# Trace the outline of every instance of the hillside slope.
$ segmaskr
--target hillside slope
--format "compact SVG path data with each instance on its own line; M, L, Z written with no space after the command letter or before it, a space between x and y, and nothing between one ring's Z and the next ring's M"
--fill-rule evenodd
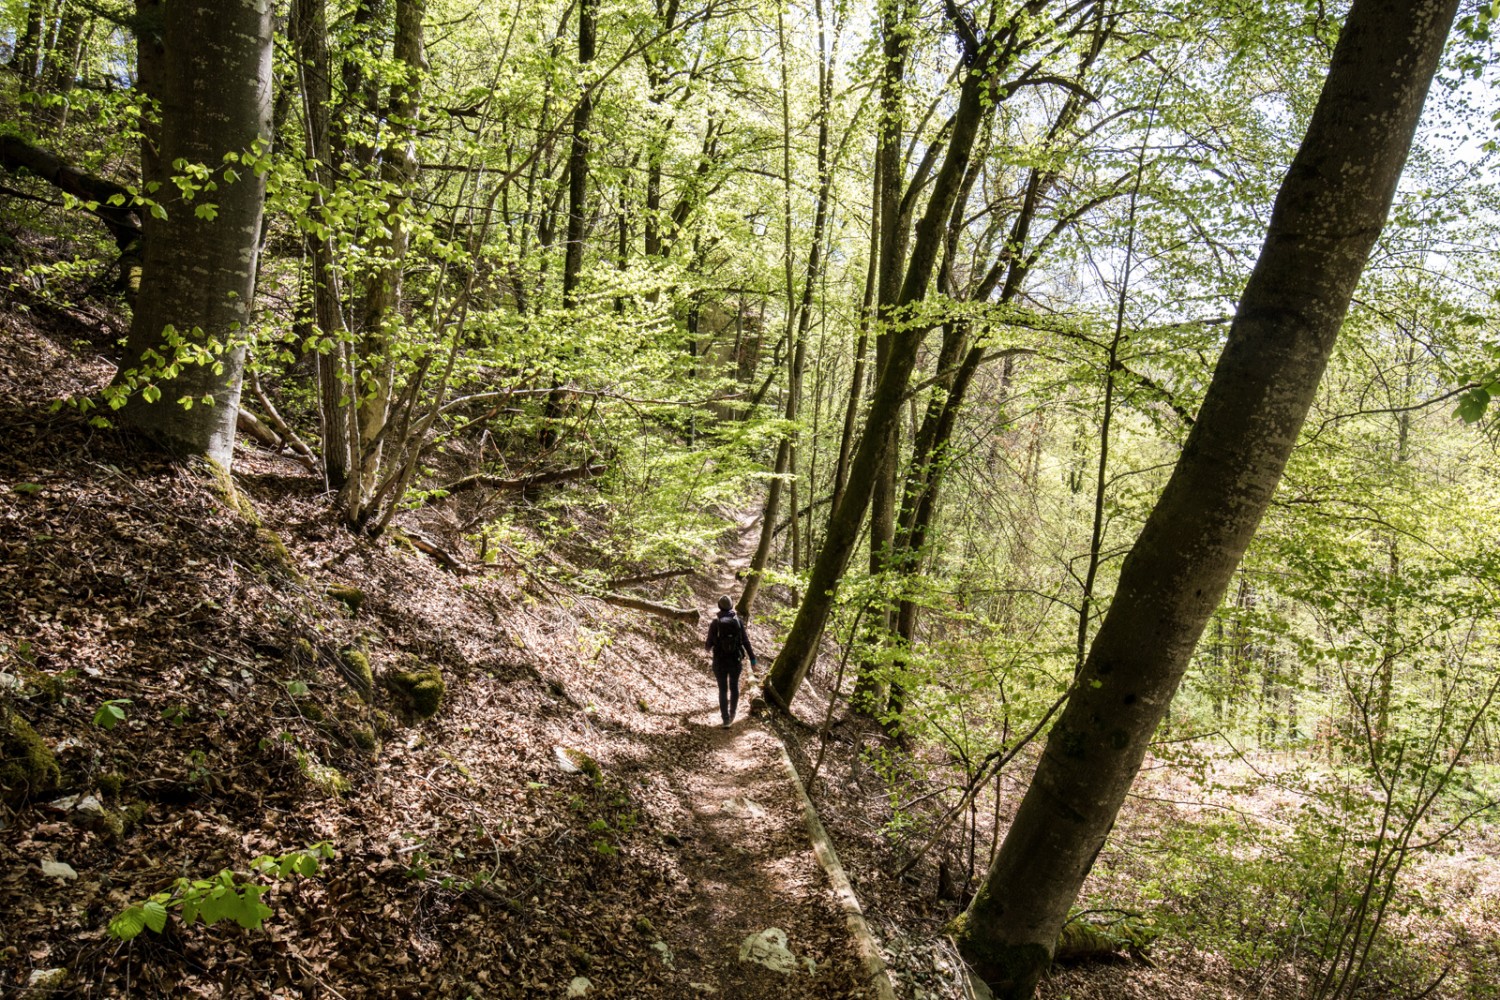
M63 348L13 313L3 340L0 581L7 704L55 751L60 770L9 799L0 833L0 993L67 972L68 996L567 996L779 996L782 975L737 958L747 935L779 926L799 961L797 996L864 997L843 925L805 838L772 735L746 724L719 729L713 684L697 627L605 605L506 565L448 570L405 544L359 540L330 524L316 481L289 460L248 451L237 461L237 501L212 477L154 456L47 403L103 381L109 366ZM226 870L267 889L264 929L185 923L169 897L166 925L123 944L107 932L111 919L182 878L209 880ZM320 843L333 849L317 877L276 879L250 870L257 856L281 857ZM700 605L718 588L722 565L692 582ZM444 685L436 715L420 719L435 671ZM366 656L374 683L366 690L352 651Z

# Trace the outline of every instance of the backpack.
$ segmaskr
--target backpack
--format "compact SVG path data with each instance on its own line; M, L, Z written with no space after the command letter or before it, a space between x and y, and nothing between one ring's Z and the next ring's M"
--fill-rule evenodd
M715 642L715 655L716 659L737 661L741 659L742 627L737 616L731 615L727 617L719 617L717 621L718 629Z

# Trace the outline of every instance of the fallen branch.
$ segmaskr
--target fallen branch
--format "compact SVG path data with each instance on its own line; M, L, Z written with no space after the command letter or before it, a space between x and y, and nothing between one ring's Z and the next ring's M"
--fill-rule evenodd
M570 469L557 470L511 479L480 473L467 476L438 488L443 492L450 494L479 487L500 491L524 492L541 486L598 476L608 469L604 464L585 465Z
M596 593L591 595L609 604L641 611L674 620L693 623L698 623L700 616L696 609L682 609L625 595L609 593Z
M262 388L258 374L252 370L250 376L252 388L266 415L266 422L296 454L301 456L310 471L321 472L321 466L318 458L281 416L271 400Z
M86 210L100 219L110 231L119 249L125 251L138 241L141 235L140 221L137 209L128 206L133 197L127 189L116 183L87 173L72 166L51 152L11 135L0 137L0 166L12 173L27 172L85 203ZM125 205L110 205L109 198L118 196L125 201Z
M404 539L419 551L430 556L446 569L456 574L466 569L459 559L434 541L413 529L405 528L396 528L393 532L397 538Z
M681 568L628 577L623 577L610 580L606 584L612 591L623 587L636 586L691 574L694 570L690 568Z
M242 405L237 414L237 429L261 444L279 453L287 448L288 442L252 411ZM290 457L311 471L317 471L316 461L309 456L294 452Z
M879 945L870 930L857 897L850 884L833 845L801 780L784 742L778 740L781 757L803 810L804 823L816 857L826 873L834 896L843 913L864 973L864 983L874 991L877 1000L895 1000L895 992Z

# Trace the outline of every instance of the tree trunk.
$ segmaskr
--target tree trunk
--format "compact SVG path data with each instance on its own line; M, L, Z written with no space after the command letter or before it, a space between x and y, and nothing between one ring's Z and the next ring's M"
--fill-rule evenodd
M819 181L816 198L812 239L805 271L805 281L796 311L783 416L790 424L798 419L808 333L810 328L814 293L821 269L822 251L831 181L828 159L829 134L828 111L831 90L826 62L820 62L817 161ZM774 479L769 487L761 534L747 577L746 585L737 607L740 614L749 618L769 556L776 525L783 477L789 473L795 475L795 431L789 431L778 444ZM793 286L791 276L790 122L786 75L785 45L783 37L783 161L785 192L785 265L787 269L788 308L792 306ZM797 510L797 494L793 489L791 500L794 522ZM795 572L797 546L794 542L793 568Z
M875 167L879 177L879 247L877 268L874 367L877 384L882 379L892 351L894 309L900 298L907 252L910 209L904 206L905 160L901 146L905 118L904 77L910 46L910 25L916 15L908 3L896 2L881 5L882 65L879 121ZM872 576L884 571L894 537L896 498L896 458L899 451L899 421L892 419L884 432L887 436L877 451L880 457L865 489L870 510L868 568ZM887 692L885 680L877 675L873 663L862 661L858 666L855 684L855 705L872 715L884 710ZM890 608L877 608L869 617L870 628L878 635L890 631ZM866 436L873 425L867 417Z
M878 270L880 238L881 175L877 160L877 168L874 172L871 209L872 215L866 277L860 312L859 331L849 392L845 408L831 501L835 508L843 495L847 479L849 462L853 451L859 406L864 394L869 333L872 322Z
M568 211L562 287L564 309L573 310L579 307L578 288L580 283L588 218L586 209L591 141L590 128L594 101L592 84L586 73L596 54L596 23L598 0L580 0L577 36L581 94L574 112L568 167ZM553 389L544 408L544 425L539 439L543 449L551 450L558 440L555 426L562 416L564 395L555 376Z
M871 401L865 432L852 465L845 496L830 516L828 529L810 577L808 590L765 686L769 699L783 708L789 707L816 655L817 646L833 604L838 582L848 564L877 475L893 457L892 450L908 384L925 331L903 328L889 332L891 349ZM995 76L998 71L995 43L989 40L969 55L973 67L962 83L950 144L931 187L928 203L917 228L897 307L911 307L926 297L943 241L945 226L960 191L971 152L982 123L995 106Z
M66 94L73 89L76 80L89 14L78 0L70 0L61 8L56 35L46 55L41 77L41 92L51 95ZM44 110L44 114L57 129L63 127L67 122L68 104L64 102Z
M43 49L43 27L48 18L48 0L32 0L28 5L24 26L16 42L11 65L23 82L22 90L31 90L41 67L41 56Z
M587 77L587 69L594 60L596 48L596 23L598 0L580 0L578 28L578 62L585 75L581 81L582 91L574 116L569 168L569 204L563 282L563 308L572 309L578 307L577 290L581 277L587 214L586 208L591 142L590 130L593 107L593 87Z
M346 395L356 391L348 381L348 332L345 324L330 231L320 236L309 232L306 239L312 262L314 320L325 342L319 350L317 361L322 462L326 488L338 492L348 483L353 458L350 446L352 437ZM334 183L332 142L330 128L331 68L326 19L326 0L296 0L293 6L291 31L298 55L307 129L307 154L317 163L314 173L320 190L314 208L320 210L323 193L331 190Z
M387 235L377 244L381 260L366 289L361 328L358 428L359 477L350 480L343 491L345 512L354 523L363 523L366 494L378 484L385 448L399 452L400 443L387 435L387 422L391 419L394 367L391 351L399 326L409 236L405 221L419 169L415 145L420 105L422 76L427 69L423 31L425 0L396 0L392 55L401 66L401 78L391 85L384 133L387 137L380 160L380 178L400 193L392 202L386 221Z
M190 201L165 195L176 188L167 185L157 193L168 215L148 228L140 292L123 363L111 390L130 394L119 414L122 423L156 437L170 447L205 456L227 468L231 465L243 363L251 311L265 186L263 176L247 164L225 165L225 154L250 155L253 147L270 139L272 29L270 0L230 4L176 0L160 8L163 55L158 99L161 105L158 162L204 164L211 169L219 190ZM217 208L217 218L200 218L198 212L211 201Z
M1280 478L1317 388L1371 247L1383 226L1456 6L1456 0L1354 0L1308 132L1277 197L1265 243L1242 298L1212 382L1174 473L1121 569L1118 590L993 867L965 916L958 940L964 955L1002 1000L1029 998L1047 966L1068 910L1107 836L1209 617L1217 606Z

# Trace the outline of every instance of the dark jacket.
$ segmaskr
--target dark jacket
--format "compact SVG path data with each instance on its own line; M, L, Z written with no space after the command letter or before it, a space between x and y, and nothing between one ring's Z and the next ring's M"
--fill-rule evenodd
M742 660L741 650L750 656L753 662L756 657L750 644L747 631L734 612L720 612L709 627L706 640L706 648L712 652L715 666L731 667L739 664ZM727 622L731 622L740 635L740 643L732 657L718 650L717 640L720 628Z

